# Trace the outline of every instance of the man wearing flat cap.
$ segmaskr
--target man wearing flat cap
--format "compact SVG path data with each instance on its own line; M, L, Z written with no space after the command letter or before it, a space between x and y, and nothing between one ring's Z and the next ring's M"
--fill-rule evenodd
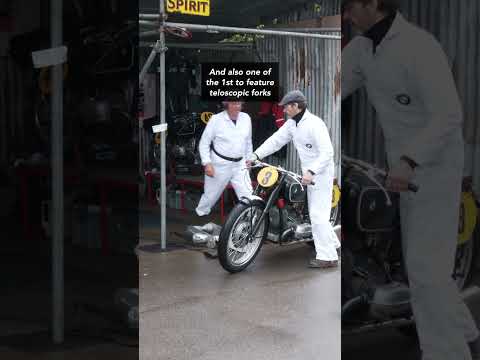
M197 216L205 216L210 214L212 207L216 204L227 185L231 184L238 198L249 197L253 191L250 176L244 165L246 159L250 157L253 149L252 140L252 130L251 119L249 115L241 111L243 103L240 98L228 97L223 101L224 111L212 116L203 133L199 145L199 150L205 173L204 192L196 209Z
M341 93L343 100L361 88L366 88L369 100L376 111L376 118L383 131L389 171L386 183L388 190L400 193L401 238L403 262L407 271L411 302L423 360L480 360L480 335L474 318L462 299L452 275L452 270L456 267L462 180L464 159L463 118L462 106L448 59L441 45L432 34L411 23L398 11L400 0L342 0L342 18L362 34L354 37L342 50ZM411 181L420 187L417 193L408 192L408 185ZM464 276L461 271L455 271L455 276Z
M279 104L284 107L284 111L289 118L282 127L268 139L252 154L251 161L262 159L276 152L289 142L293 141L301 161L301 166L303 174L303 184L308 185L307 191L310 221L312 225L312 232L315 245L316 257L310 260L309 266L316 268L329 268L338 266L338 259L337 248L341 246L330 222L334 172L334 153L328 130L324 122L318 117L309 112L304 94L297 89L286 94Z

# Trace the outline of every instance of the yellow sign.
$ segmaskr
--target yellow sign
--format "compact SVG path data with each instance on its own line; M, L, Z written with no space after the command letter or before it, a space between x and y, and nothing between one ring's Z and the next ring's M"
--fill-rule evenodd
M476 225L477 217L478 212L473 194L469 192L463 192L460 212L459 227L459 233L458 244L462 245L471 239Z
M273 167L265 167L259 172L257 176L257 180L259 185L265 188L267 188L271 187L276 184L277 181L279 176L278 171Z
M211 112L203 112L201 115L201 119L206 125L210 119L213 115L213 113Z
M332 204L332 208L335 208L338 204L340 200L341 194L341 192L339 186L335 184L333 188Z
M167 0L167 12L174 13L178 12L182 14L194 15L203 16L210 16L210 0Z

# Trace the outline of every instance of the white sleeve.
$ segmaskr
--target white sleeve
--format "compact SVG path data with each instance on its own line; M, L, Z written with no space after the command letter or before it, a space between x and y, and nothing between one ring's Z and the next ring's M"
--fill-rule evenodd
M252 132L252 124L250 116L248 114L246 115L248 119L249 129L248 135L246 141L245 155L245 159L249 159L250 158L252 153L253 153Z
M281 149L284 145L288 144L292 139L292 135L289 129L289 122L294 120L288 120L284 125L271 136L256 150L255 149L255 154L261 159L266 157L276 152Z
M215 123L217 118L214 114L208 122L206 127L201 137L199 144L199 151L202 163L202 165L207 165L205 164L211 163L210 152L210 146L212 142L215 137L215 127L214 123Z
M354 38L344 48L341 53L342 60L341 65L341 96L342 100L349 96L358 89L364 85L364 77L362 73L360 65L361 51L361 41L364 39Z
M319 152L319 157L310 165L311 167L307 170L310 170L317 174L321 173L331 162L333 157L333 148L328 130L325 124L323 122L319 124L314 124L311 129L313 136L313 141L316 148Z
M415 51L416 56L412 68L412 77L415 81L420 99L424 104L426 111L425 127L418 131L409 142L408 150L404 155L410 158L421 166L434 160L440 152L444 150L450 135L462 127L462 108L447 58L440 44L431 36L421 43Z

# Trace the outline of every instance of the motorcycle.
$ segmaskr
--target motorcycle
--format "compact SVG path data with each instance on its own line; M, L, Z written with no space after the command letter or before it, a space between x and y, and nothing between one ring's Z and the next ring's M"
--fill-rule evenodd
M408 281L402 261L399 204L399 194L387 191L384 185L386 172L365 162L342 155L342 256L342 285L342 334L352 334L392 327L407 335L416 335L415 326L411 308ZM473 237L477 214L477 207L471 189L463 188L459 235L455 265L452 274L460 290L466 288L474 267L475 247ZM417 191L416 187L411 183L408 190Z
M195 113L187 113L189 114L176 115L170 116L168 123L170 131L167 136L167 147L169 156L174 162L177 169L181 173L188 172L188 167L201 162L198 150L198 145L203 131L205 127L203 123L199 120L199 114ZM152 133L152 144L151 149L152 153L153 165L156 166L160 163L161 139L160 133Z
M308 213L307 187L301 183L302 176L278 166L274 166L263 162L257 161L251 168L261 168L257 176L257 185L251 198L242 198L229 214L221 230L218 241L218 256L221 266L230 273L240 272L249 266L257 256L264 242L268 241L281 246L302 243L312 243L312 231ZM334 184L331 223L338 225L340 216L339 207L340 190L337 184Z

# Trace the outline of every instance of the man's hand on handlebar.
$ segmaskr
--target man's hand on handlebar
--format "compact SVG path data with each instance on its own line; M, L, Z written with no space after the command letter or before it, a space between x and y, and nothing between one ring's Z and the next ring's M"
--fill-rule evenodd
M258 156L254 153L252 153L248 158L246 161L246 166L249 168L253 166L259 160Z
M303 174L302 179L302 181L301 181L303 185L312 185L314 175L308 171L307 171Z
M409 185L410 185L414 175L414 171L406 161L400 160L396 165L392 167L388 173L385 185L388 190L395 192L400 192L409 191Z

